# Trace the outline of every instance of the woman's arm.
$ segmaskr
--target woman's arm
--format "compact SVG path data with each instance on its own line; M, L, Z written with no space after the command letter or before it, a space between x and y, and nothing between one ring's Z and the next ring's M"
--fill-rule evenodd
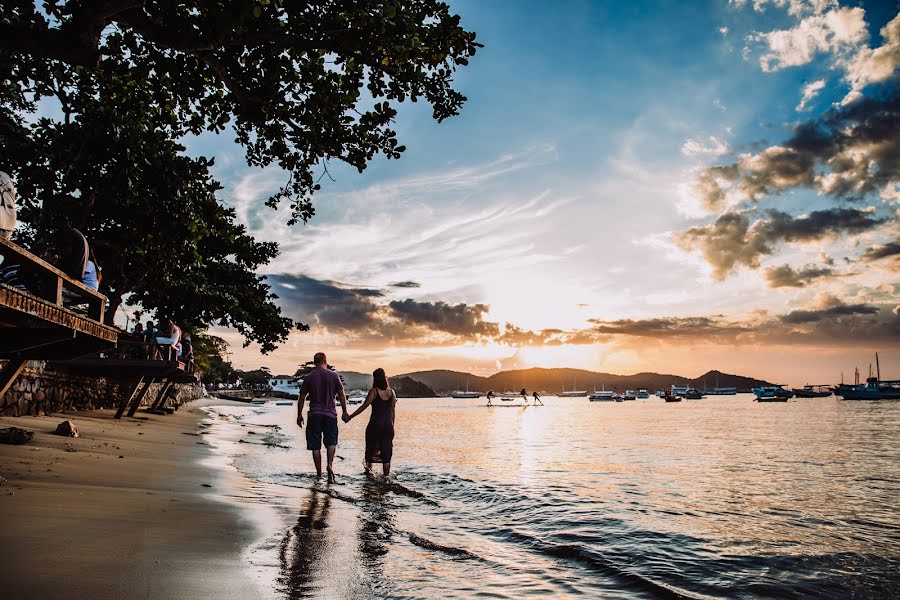
M375 397L376 392L374 387L369 390L366 399L363 404L352 413L350 415L350 420L356 416L370 406L373 401Z
M396 416L396 412L397 398L396 393L392 388L392 397L391 416L392 424L395 424Z

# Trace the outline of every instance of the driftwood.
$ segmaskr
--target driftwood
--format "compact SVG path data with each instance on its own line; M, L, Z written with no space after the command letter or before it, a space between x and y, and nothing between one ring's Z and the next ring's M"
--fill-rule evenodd
M17 427L10 427L8 428L0 429L0 443L11 444L24 444L32 440L34 436L34 432L25 430Z

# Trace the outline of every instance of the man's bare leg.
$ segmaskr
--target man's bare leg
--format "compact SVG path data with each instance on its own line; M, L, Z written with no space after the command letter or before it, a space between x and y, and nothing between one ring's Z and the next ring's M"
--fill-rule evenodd
M333 462L336 452L336 446L327 446L327 463L328 483L335 483L336 481L335 475L333 469Z
M313 450L312 453L313 459L315 466L317 474L317 478L321 478L322 473L322 469L321 465L322 461L321 450Z

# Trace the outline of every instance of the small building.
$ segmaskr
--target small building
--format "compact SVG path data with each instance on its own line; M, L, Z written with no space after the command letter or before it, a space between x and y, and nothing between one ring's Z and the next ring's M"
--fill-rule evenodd
M274 375L269 381L269 385L274 389L289 387L297 387L303 379L290 375Z

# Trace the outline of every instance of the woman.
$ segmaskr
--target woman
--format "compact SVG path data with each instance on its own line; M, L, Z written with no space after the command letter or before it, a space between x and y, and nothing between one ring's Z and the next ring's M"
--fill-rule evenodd
M365 460L367 473L371 474L372 468L372 463L381 462L384 476L389 476L393 448L395 409L397 400L395 392L390 388L384 370L378 367L373 373L373 388L368 392L365 402L349 416L348 421L364 411L371 405L372 409L365 436L366 443L365 452Z

